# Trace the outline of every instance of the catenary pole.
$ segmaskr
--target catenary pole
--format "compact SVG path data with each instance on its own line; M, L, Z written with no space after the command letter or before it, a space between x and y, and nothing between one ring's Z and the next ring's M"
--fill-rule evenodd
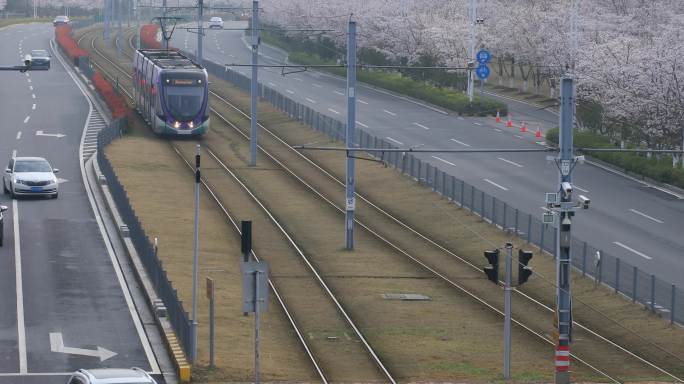
M505 273L504 300L504 312L505 316L504 327L504 377L506 380L510 379L511 342L511 292L512 270L512 253L513 245L510 243L506 243L505 248L506 248Z
M199 236L199 214L200 192L201 173L200 168L200 146L198 143L196 147L195 166L195 200L194 223L194 237L193 260L193 276L192 280L193 284L192 289L192 317L191 342L190 361L194 363L196 361L197 353L197 342L198 336L197 332L198 328L197 313L197 300L198 278L198 258Z
M203 22L203 8L204 10L203 0L199 0L198 3L198 35L197 48L196 59L199 64L202 65L203 55L203 39L204 35Z
M167 13L167 0L163 0L162 4L163 14L163 15L161 16L166 17ZM168 49L168 43L169 43L165 36L162 36L163 44L164 49ZM164 23L166 23L165 19L161 21Z
M558 340L555 353L555 384L570 384L570 345L572 338L572 312L570 277L571 257L570 253L571 237L571 209L572 199L571 192L565 191L563 187L563 183L571 183L571 172L574 165L573 146L574 92L573 77L566 75L561 78L561 111L559 119L560 133L559 141L560 145L559 159L560 163L560 189L561 203L560 218L556 233L557 275L556 288L557 298L556 307L558 322Z
M121 1L115 1L116 11L115 10L117 21L117 40L115 41L119 42L116 44L117 50L117 57L121 57L121 42L120 40L122 36L122 22L123 14L122 5L123 5Z
M470 62L474 62L475 56L475 39L476 17L476 9L477 5L476 0L470 0L470 10L469 14L470 18L470 42L468 63L470 68ZM474 95L474 78L473 69L468 69L468 92L469 102L472 103Z
M348 26L347 59L347 116L346 145L348 149L354 147L355 127L355 107L356 97L355 93L356 83L356 22L350 19ZM355 166L354 151L348 151L346 158L346 203L345 226L345 241L347 250L353 250L354 246L354 221L355 199Z
M257 107L258 95L257 91L258 83L258 56L259 36L258 32L259 24L259 4L258 0L253 0L252 5L252 22L251 28L252 50L251 88L251 105L250 116L251 120L250 129L250 160L249 165L253 167L256 166L257 150Z
M104 18L103 39L106 41L110 40L109 39L110 15L111 0L104 0Z

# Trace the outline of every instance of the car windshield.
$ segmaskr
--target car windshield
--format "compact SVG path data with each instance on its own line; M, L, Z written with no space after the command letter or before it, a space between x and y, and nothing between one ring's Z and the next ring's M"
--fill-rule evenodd
M170 113L174 119L181 120L188 120L193 118L199 113L202 103L204 92L204 86L167 86L165 89L165 101Z
M32 50L31 53L32 56L39 57L44 57L48 56L48 55L47 51L43 50Z
M18 161L15 163L14 170L15 173L30 172L53 172L48 162L35 160L36 161Z

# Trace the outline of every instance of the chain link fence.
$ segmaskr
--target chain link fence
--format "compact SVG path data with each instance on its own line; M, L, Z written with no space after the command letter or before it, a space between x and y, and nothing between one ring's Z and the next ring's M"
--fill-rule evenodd
M426 186L498 227L516 234L528 243L538 246L540 251L549 253L555 257L557 243L555 226L544 223L531 214L519 210L508 203L498 199L447 173L432 164L413 155L400 152L371 152L373 156ZM583 276L593 278L598 283L605 284L631 299L644 305L654 313L659 313L673 322L684 324L684 291L674 285L642 271L617 257L594 247L579 239L573 237L571 248L572 264ZM338 141L344 141L346 124L295 101L272 88L260 84L258 88L259 97L294 119L304 123ZM246 92L250 91L250 78L219 64L205 59L204 63L209 73L237 86ZM360 147L382 149L397 149L391 143L357 128L355 144Z

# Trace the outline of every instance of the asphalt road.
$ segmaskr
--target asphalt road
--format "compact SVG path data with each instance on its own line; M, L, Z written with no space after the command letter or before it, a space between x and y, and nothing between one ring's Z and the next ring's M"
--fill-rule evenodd
M3 168L14 150L17 156L39 156L47 158L55 168L59 168L60 194L59 199L27 198L11 201L7 195L0 196L0 203L9 207L5 229L6 241L0 252L0 383L65 383L67 374L81 368L118 367L138 366L148 371L158 369L146 338L133 320L137 314L125 299L123 280L119 278L101 235L83 184L78 153L81 136L89 111L85 98L53 54L51 70L27 73L2 72L0 115L4 118L0 127L0 158ZM18 65L21 56L33 49L50 49L49 42L55 32L49 24L15 25L0 31L0 66ZM102 362L98 356L89 356L99 349L103 348L116 354ZM65 137L37 136L39 130ZM64 350L55 353L59 343L57 334L61 335Z
M591 198L591 209L576 214L572 234L580 239L664 280L684 287L684 238L679 227L684 221L684 200L641 183L590 165L577 165L573 173L576 196L581 193ZM391 142L400 147L419 147L465 149L486 148L541 148L542 140L534 137L534 131L539 127L544 131L559 124L557 114L537 106L506 99L515 121L516 128L507 128L490 118L459 117L402 97L368 87L357 87L357 127ZM547 153L457 154L421 154L424 160L525 212L541 217L545 192L557 191L558 171L555 164L546 161ZM345 80L315 71L310 71L282 76L279 68L260 68L259 81L293 99L341 121L346 121ZM204 45L204 58L224 64L250 64L251 52L244 41L242 31L208 30ZM192 52L196 49L197 35L178 28L171 42L173 46ZM280 50L261 45L260 64L282 64L286 55ZM517 127L523 119L533 132L521 133ZM231 68L250 76L250 67L236 67ZM236 24L226 23L225 28L233 28Z

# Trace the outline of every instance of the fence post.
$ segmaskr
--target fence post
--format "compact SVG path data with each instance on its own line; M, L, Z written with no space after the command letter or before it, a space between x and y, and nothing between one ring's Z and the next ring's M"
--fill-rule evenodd
M507 211L507 206L506 202L503 202L503 207L502 226L504 230L504 231L508 232L508 228L506 227Z
M583 246L582 266L582 275L583 277L586 276L586 267L587 249L587 243L588 242L584 241Z
M531 240L531 236L532 220L532 214L528 214L528 221L527 240L527 244L530 244Z
M452 201L455 201L456 194L455 190L456 186L456 180L455 176L451 176L452 186L451 191L451 195Z
M616 258L616 268L615 287L615 292L617 293L619 292L620 280L620 259L618 258Z
M633 268L633 289L632 298L633 302L636 302L637 296L637 283L638 269L635 265Z
M464 185L465 183L462 179L461 181L461 207L465 206L464 205L464 198L465 200L464 193Z
M655 275L651 275L651 312L654 313L655 313Z
M484 191L481 191L481 217L483 221L485 218L485 195Z
M542 224L540 227L541 229L541 233L540 246L539 244L540 250L540 255L543 254L544 236L545 230L544 225L546 224ZM554 259L555 257L555 251L554 253Z
M598 284L601 284L602 280L602 268L603 262L600 258L597 267L597 275L598 273L597 280Z
M675 319L675 301L676 287L673 283L671 286L671 309L670 307L671 313L671 322L670 320L671 325L674 323Z
M474 194L475 190L474 186L471 185L471 204L470 206L471 212L476 213L475 211L474 204Z
M496 225L496 199L493 195L492 198L492 206L491 219L493 224Z
M401 160L401 170L402 174L406 174L406 158L405 153L402 153Z
M415 167L414 163L415 157L412 155L410 155L410 176L415 177L413 172Z
M519 236L519 212L517 208L515 210L515 235L518 236Z
M447 196L446 179L446 172L442 172L442 195L446 197Z

